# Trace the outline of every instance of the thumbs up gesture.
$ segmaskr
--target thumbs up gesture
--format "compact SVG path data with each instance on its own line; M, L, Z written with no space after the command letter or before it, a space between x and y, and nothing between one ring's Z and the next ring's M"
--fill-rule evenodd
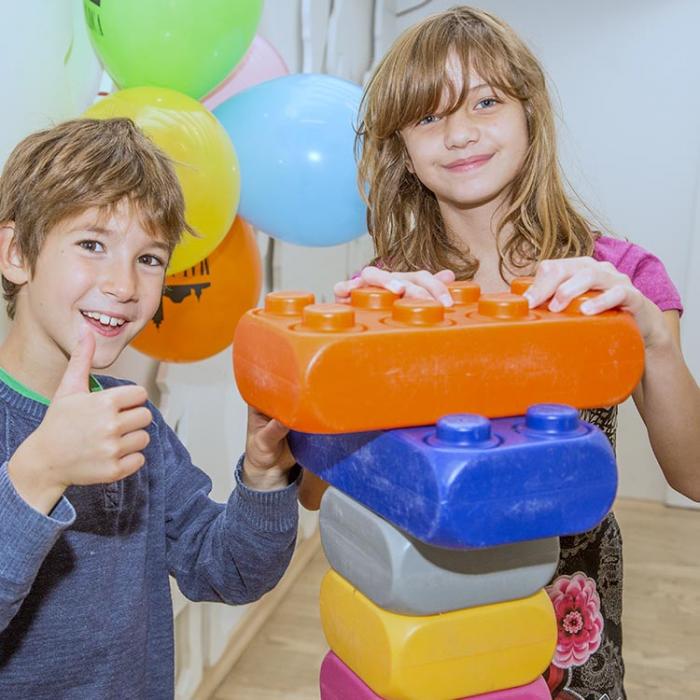
M116 482L142 468L145 458L141 452L151 440L146 429L152 421L152 414L145 406L147 392L140 386L122 386L91 393L89 385L91 367L95 350L95 337L87 330L74 349L63 377L41 424L18 448L8 463L8 473L17 491L30 505L44 513L49 513L68 486Z

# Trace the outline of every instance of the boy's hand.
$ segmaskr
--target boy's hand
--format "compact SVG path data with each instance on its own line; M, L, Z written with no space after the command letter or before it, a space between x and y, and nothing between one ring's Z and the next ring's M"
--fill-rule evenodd
M73 352L61 382L40 425L18 448L8 463L8 473L18 493L34 508L48 514L68 486L116 482L128 476L143 466L145 459L141 452L151 439L146 429L152 420L152 414L144 405L147 399L145 388L138 386L116 387L93 393L89 389L89 378L95 347L95 337L87 330Z
M453 306L453 301L446 285L455 281L455 274L449 270L442 270L435 274L423 270L415 272L393 272L375 267L369 266L363 269L358 276L352 279L336 283L334 290L336 303L349 303L351 290L365 286L376 286L385 288L396 294L402 295L406 298L425 299L435 299L447 307Z
M270 418L249 405L246 444L246 451L243 466L243 481L249 487L258 490L274 490L283 488L288 485L288 472L295 463L286 439L289 429L277 420Z

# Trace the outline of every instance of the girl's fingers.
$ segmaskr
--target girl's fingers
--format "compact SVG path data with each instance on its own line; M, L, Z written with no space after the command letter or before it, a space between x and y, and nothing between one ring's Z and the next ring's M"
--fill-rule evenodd
M452 306L453 302L446 285L455 280L454 272L447 270L443 270L434 275L426 271L406 273L395 273L372 266L363 268L358 278L338 283L334 286L334 294L337 303L345 303L349 300L352 289L362 286L375 286L385 288L397 295L404 295L411 298L428 299L436 299L446 306Z
M619 307L629 308L634 313L641 305L642 297L634 288L621 284L613 287L607 290L595 298L586 302L581 305L581 310L583 314L590 315L600 313L604 311Z
M402 294L406 286L403 280L398 277L399 273L394 273L371 266L368 266L361 271L360 278L366 285L373 286L383 287L396 294Z
M353 289L357 288L362 285L362 279L359 277L339 282L334 285L333 291L337 301L340 299L349 299L350 293Z
M420 271L410 275L409 279L414 285L423 288L428 294L428 298L432 298L440 302L446 306L451 306L453 301L445 283L435 276L426 271Z
M543 305L549 298L553 300L549 307L550 311L559 311L568 306L572 299L591 289L605 289L620 281L622 277L610 263L597 261L589 257L580 257L557 260L546 260L540 263L537 269L533 283L524 295L528 300L531 308Z
M391 273L385 270L372 266L368 266L363 268L358 278L365 284L376 286L384 286L391 277Z
M566 260L544 260L538 267L533 282L524 294L528 301L530 308L534 308L541 305L552 297L560 285L570 274Z
M433 296L423 287L413 283L409 282L406 286L405 291L404 298L415 299L430 300L434 300Z
M594 289L599 289L600 285L594 270L588 269L582 269L558 286L550 302L548 307L550 311L556 312L564 310L571 302L575 298L588 291Z
M452 270L446 269L445 270L441 270L434 275L438 279L445 284L448 284L455 281L455 274Z

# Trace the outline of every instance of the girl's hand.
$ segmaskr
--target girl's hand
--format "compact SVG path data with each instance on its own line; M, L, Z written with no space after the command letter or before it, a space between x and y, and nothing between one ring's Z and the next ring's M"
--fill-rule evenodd
M556 312L564 310L574 298L590 290L603 290L599 296L581 305L583 314L592 315L618 307L631 313L634 317L647 349L655 345L669 342L670 332L660 309L635 288L628 276L618 271L611 263L598 261L590 257L544 260L539 264L533 283L525 294L531 309L549 301L547 309Z
M366 286L376 286L385 288L394 293L408 298L421 299L435 299L447 307L452 306L453 301L446 285L454 281L456 276L449 270L443 270L433 275L429 271L406 272L392 272L371 266L363 268L358 277L338 283L334 286L334 291L336 303L349 303L351 290Z

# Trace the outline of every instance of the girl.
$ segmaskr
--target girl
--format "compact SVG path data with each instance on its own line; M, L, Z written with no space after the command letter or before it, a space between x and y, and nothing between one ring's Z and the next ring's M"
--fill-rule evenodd
M455 278L474 280L487 292L507 291L513 276L530 274L536 277L527 295L531 308L545 304L553 311L563 310L574 297L594 288L603 294L584 304L584 313L595 314L617 306L632 312L644 341L646 370L633 398L647 427L654 452L670 485L688 496L700 501L700 430L700 392L682 357L679 331L680 299L660 260L637 246L598 234L567 198L557 163L553 114L542 70L532 53L505 23L484 11L461 7L430 17L404 33L389 50L366 87L358 136L360 185L368 204L368 227L376 248L375 266L366 267L356 279L336 284L336 300L347 301L351 290L362 285L380 285L407 296L434 298L451 305L446 284ZM620 533L613 513L592 531L563 539L560 566L549 590L559 622L559 640L553 664L545 674L554 699L624 700L621 646L622 569ZM598 424L615 446L616 406L583 411L584 419Z

